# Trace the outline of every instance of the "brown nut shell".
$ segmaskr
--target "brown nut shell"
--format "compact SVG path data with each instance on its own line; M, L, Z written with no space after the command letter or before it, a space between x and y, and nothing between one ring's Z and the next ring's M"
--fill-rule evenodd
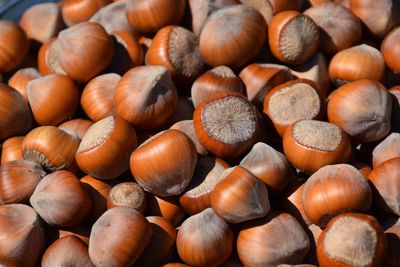
M180 26L172 25L160 29L154 37L146 53L145 61L147 65L161 65L167 67L172 76L177 83L184 84L190 83L200 75L205 68L205 64L200 54L198 41L198 37L192 32Z
M106 74L100 75L92 79L85 87L83 91L80 99L80 103L84 112L86 113L91 120L95 122L100 120L108 116L112 115L114 109L113 104L113 98L114 92L121 77L120 75L113 73L108 73Z
M371 0L351 0L349 7L354 14L360 18L362 22L366 25L369 31L376 37L381 38L385 36L392 28L400 24L400 6L398 2L394 0L386 0L378 2Z
M180 258L186 263L192 266L218 266L229 258L232 252L233 242L233 233L228 223L227 223L215 214L211 208L208 208L200 213L192 216L185 220L179 229L177 237L177 247Z
M53 171L67 168L73 165L75 154L79 145L79 140L76 135L72 135L54 126L41 126L30 131L25 137L22 144L24 159L36 162L46 169Z
M336 53L329 64L329 76L336 85L341 85L345 83L362 79L370 79L378 81L381 81L384 75L385 67L385 63L384 58L379 50L366 44L363 44L351 47Z
M245 168L266 184L268 186L268 190L270 193L270 190L275 193L281 192L288 185L290 178L292 174L291 167L285 156L281 153L270 146L264 143L258 142L252 148L249 152L242 160L239 165Z
M378 166L374 168L370 174L369 173L368 179L371 183L371 187L373 184L373 191L375 196L374 200L379 208L390 213L400 216L400 158L398 157L387 160Z
M268 92L264 99L264 107L263 111L271 120L279 134L283 136L286 128L296 122L303 119L306 120L318 120L322 118L324 111L324 102L319 92L319 86L313 81L306 79L296 79L298 80L289 81L279 85Z
M362 143L376 141L382 139L389 133L391 126L391 112L392 104L391 99L385 87L377 81L367 79L363 79L341 86L330 95L327 106L327 113L329 122L337 125L347 132L354 141Z
M32 121L32 117L30 109L28 105L24 100L23 96L16 90L4 84L0 84L0 140L13 136L20 134L26 133L31 127Z
M94 224L90 235L89 250L89 257L96 267L123 266L132 266L144 250L147 244L151 241L152 229L149 223L144 216L134 209L122 207L117 207L107 210Z
M60 32L54 46L56 57L58 62L62 69L68 76L74 80L82 82L88 81L105 69L112 59L114 51L114 46L111 37L106 32L102 26L93 22L82 22Z
M354 46L361 39L362 33L362 28L361 21L347 8L339 4L331 1L311 7L303 13L308 16L319 26L321 35L320 42L321 50L328 55L332 55L344 49Z
M149 195L148 200L146 211L146 216L161 216L168 221L171 225L175 226L185 217L185 213L180 205L177 197L160 197L153 195Z
M62 19L60 5L57 3L38 3L25 10L20 19L20 24L29 38L40 43L45 43L50 39L57 36L58 33L66 27Z
M242 67L252 59L259 53L266 41L267 26L264 17L255 9L246 5L232 5L220 9L214 12L209 18L205 24L200 36L200 41L199 45L201 55L207 64L216 67L222 65L228 66L234 69L238 69Z
M135 148L137 144L137 141L135 129L127 121L115 116L109 116L92 125L87 131L83 137L75 156L76 161L80 169L92 176L99 179L113 179L120 175L129 168L129 158L130 154Z
M310 244L309 238L299 222L293 217L286 213L274 213L262 219L253 222L246 226L239 233L237 241L237 247L239 259L246 266L275 266L283 263L292 264L301 263L306 256L309 250Z
M177 99L177 91L171 77L170 73L167 68L160 66L141 66L133 68L122 77L117 86L114 93L114 104L116 112L127 121L142 129L151 129L158 128L166 122L172 115L175 110Z
M268 197L268 193L266 185L249 171L243 167L237 166L224 170L220 176L224 177L215 187L211 194L210 202L212 208L216 214L229 223L238 223L258 218L264 217L270 210L270 205Z
M27 54L29 46L28 38L26 34L22 28L14 22L10 21L2 20L0 23L0 73L5 73L10 71L19 65L23 60Z
M46 175L46 173L39 164L30 161L20 160L12 161L0 164L0 204L23 203L28 202L36 187L44 176Z
M323 167L313 174L305 183L303 193L303 204L307 217L314 223L324 227L330 218L337 214L350 211L366 211L370 208L372 200L372 191L366 179L357 169L350 165L344 164L337 164Z
M2 237L0 240L0 263L4 266L20 266L33 267L37 265L45 245L45 235L38 214L29 206L21 204L12 204L8 205L0 205L0 234Z
M265 96L271 89L283 83L292 78L288 68L287 70L265 64L260 64L254 63L248 65L240 72L239 76L243 82L245 86L247 98L254 104L257 108L262 109Z
M11 87L15 89L23 96L24 100L28 103L28 97L27 86L28 82L32 80L40 77L41 75L37 69L35 68L22 68L15 72L13 76L9 79L8 84Z
M162 132L150 138L133 152L130 158L130 167L132 174L137 182L147 191L159 196L165 196L180 195L191 181L197 161L197 152L193 141L185 134L177 130L171 129Z
M116 207L123 207L132 208L137 210L143 214L146 207L147 201L147 197L143 189L139 184L132 182L123 182L125 183L120 183L112 187L109 192L107 199L107 207L108 209Z
M327 226L320 236L317 245L317 254L319 263L321 267L340 267L363 266L369 267L382 265L385 253L385 237L381 227L374 217L368 215L353 213L346 213L337 216L330 220Z
M226 178L221 175L225 169L230 166L224 161L218 158L205 157L199 159L196 165L196 168L194 172L193 179L185 190L184 194L180 195L179 201L181 205L185 212L191 215L201 212L207 208L211 207L211 195L216 186L221 180Z
M349 161L352 151L350 140L346 133L339 127L331 123L312 120L300 120L288 127L285 132L283 138L283 149L288 161L292 163L295 167L301 170L307 174L312 174L324 166L332 164L345 163Z
M65 0L61 2L61 6L62 17L67 26L71 26L77 24L81 22L88 21L101 7L105 6L111 2L111 0Z
M126 2L127 6L127 16L128 20L133 28L138 30L138 31L147 33L156 32L165 26L170 25L178 25L184 14L186 4L186 0L129 0Z
M47 249L42 257L41 266L45 267L58 266L75 266L90 267L94 267L94 266L89 257L88 252L88 248L86 244L76 236L71 235L69 236L63 237L57 240L51 245Z
M146 218L150 223L152 230L152 235L151 239L149 243L146 247L142 254L135 264L138 266L160 266L165 260L174 244L175 244L177 232L173 226L167 221L163 217L157 216L151 216Z
M228 67L224 66L218 66L204 73L196 79L191 88L191 95L193 103L195 107L207 98L221 92L235 92L242 93L244 88L243 84L239 77Z
M320 42L320 36L318 27L312 19L297 11L291 10L281 12L274 16L269 24L268 31L268 35L270 48L274 56L283 62L291 64L300 64L305 62L312 57L317 50Z
M48 225L59 226L71 226L80 223L88 214L92 206L92 203L90 197L77 177L72 173L67 171L61 170L48 175L40 181L30 199L30 203L35 210Z
M219 93L205 100L198 105L193 116L193 120L196 134L201 144L209 151L218 157L225 159L232 159L237 157L245 151L255 142L258 130L258 119L253 105L241 94L233 92L227 93Z
M23 160L23 154L22 145L24 138L24 136L15 136L7 139L3 142L1 150L1 164L5 164L7 162L17 160Z
M392 70L396 72L400 72L400 67L399 63L400 57L400 44L399 46L400 38L400 27L396 27L390 32L386 35L381 45L381 51L385 61L386 65Z
M88 175L87 175L79 179L85 189L89 194L93 205L89 215L92 222L96 221L107 209L107 199L111 189L111 186L103 181L99 180Z
M56 125L68 119L74 113L77 106L78 106L80 93L77 87L69 77L59 74L50 74L30 81L27 85L28 98L35 121L40 125Z
M59 128L72 135L77 135L80 140L81 140L86 132L93 124L93 122L89 120L85 119L71 119L73 120L66 121L58 126Z

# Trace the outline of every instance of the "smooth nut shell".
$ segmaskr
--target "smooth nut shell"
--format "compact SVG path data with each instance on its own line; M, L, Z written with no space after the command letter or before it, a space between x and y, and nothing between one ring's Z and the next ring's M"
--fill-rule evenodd
M74 80L84 82L88 81L104 70L111 61L114 51L114 46L111 37L106 32L102 26L93 22L82 22L60 32L54 48L57 59L62 69L68 76Z
M139 31L144 32L156 32L163 27L169 25L177 25L183 17L185 8L186 2L185 0L129 0L126 2L127 6L127 16L128 20L133 28Z
M163 196L180 195L190 182L192 178L197 161L197 152L193 141L185 134L177 130L169 129L149 139L133 152L130 159L130 167L132 174L137 182L147 191L159 196Z
M307 174L311 174L319 170L321 167L333 164L346 163L350 160L352 149L349 137L340 127L324 122L320 122L309 120L300 120L288 127L285 131L283 138L283 149L288 161L292 163L297 168L301 170ZM323 126L330 130L332 135L335 131L338 135L334 138L339 138L335 148L329 148L328 142L323 139ZM306 125L308 124L317 126L312 129L317 132L303 132L305 140L297 139L293 130L301 124ZM320 145L323 146L328 145L327 149L316 147ZM305 142L310 142L311 146ZM320 129L321 133L317 133Z
M93 263L90 260L88 253L88 249L87 245L76 236L71 235L69 236L63 237L57 240L51 245L47 249L42 257L41 266L45 267L58 266L75 266L90 267L94 267Z
M15 72L13 76L9 79L8 84L11 87L15 89L23 96L24 100L28 103L28 97L27 86L28 82L32 80L40 77L41 75L37 69L35 68L22 68Z
M201 55L208 64L215 67L221 65L225 65L237 70L253 59L262 48L265 42L266 38L267 27L266 22L262 15L254 8L244 5L233 5L218 10L211 15L207 21L200 35L200 41L199 45Z
M61 2L62 17L67 26L71 26L77 24L81 22L88 21L101 7L105 6L111 2L111 0L65 0Z
M212 69L204 73L196 79L191 88L191 95L193 103L195 107L201 102L207 98L221 92L237 92L242 93L244 87L242 82L229 67L224 66L220 66Z
M232 252L233 242L233 233L229 225L214 213L210 207L200 213L192 216L185 220L179 229L177 237L177 248L180 258L186 263L192 266L217 266L227 260L230 256Z
M145 217L149 221L152 228L152 236L150 241L143 252L140 257L135 264L138 266L160 266L160 264L164 262L168 255L168 254L175 243L176 239L177 232L173 226L167 221L163 217L155 216Z
M400 217L400 158L398 157L387 160L378 166L374 168L370 174L369 173L368 179L371 183L375 197L374 200L379 208L396 215Z
M362 28L361 21L347 8L337 3L331 1L310 8L303 12L304 14L310 17L320 28L321 39L320 44L321 49L328 55L333 55L342 50L353 46L361 39L362 33Z
M386 0L378 2L371 0L351 0L349 7L354 14L360 18L362 22L366 25L369 31L376 37L381 38L395 26L399 25L400 21L400 7L399 3L395 0Z
M171 25L160 29L154 37L146 53L145 61L147 65L158 65L165 66L170 72L176 83L184 85L189 84L201 74L205 68L205 64L200 54L198 41L198 37L192 32L180 26Z
M356 81L360 79L370 79L378 81L381 81L383 77L385 69L385 63L384 58L380 52L380 51L373 47L365 44L354 46L341 51L334 55L329 65L329 77L338 85L351 81Z
M22 28L14 22L2 20L0 23L0 73L5 73L10 71L19 65L23 60L27 54L29 46L28 38L26 34Z
M106 31L110 34L115 31L120 31L118 30L127 31L134 31L134 30L129 23L125 13L127 13L126 6L126 1L119 1L107 5L98 10L89 20L91 22L95 22L103 26Z
M274 56L283 62L291 64L300 64L305 62L313 56L317 50L320 42L319 28L312 19L297 11L291 10L278 13L274 16L269 24L268 33L269 46ZM290 38L296 38L293 40Z
M306 215L314 224L325 226L328 221L333 215L347 211L366 211L370 208L372 200L372 191L367 181L355 167L345 164L338 164L336 165L330 165L323 167L313 174L306 182L304 186L303 197L303 204Z
M83 137L75 157L77 163L80 169L92 176L99 179L113 179L120 175L129 168L129 157L131 152L135 149L137 142L136 133L133 127L126 121L118 117L109 116L97 122L90 127Z
M273 193L281 192L288 184L290 179L291 173L291 167L285 156L281 153L270 146L264 143L258 142L252 148L249 152L242 160L240 163L240 165L248 170L267 185L269 190L271 188Z
M224 177L221 175L225 169L229 168L229 164L219 158L205 157L199 159L196 165L196 168L193 175L193 178L183 194L179 197L179 202L186 213L191 215L199 213L207 208L211 207L211 195L216 186Z
M293 217L286 213L282 213L276 214L274 213L260 220L257 220L244 227L239 233L237 243L238 257L245 267L268 266L275 266L283 263L292 264L296 264L301 263L308 253L310 245L310 241L300 223Z
M373 80L363 79L341 86L330 95L327 106L327 114L329 122L337 125L347 132L354 141L362 143L376 141L383 138L389 133L391 125L391 120L390 122L392 104L391 99L385 87L381 84Z
M78 106L80 93L77 87L69 77L59 74L50 74L30 81L27 85L28 98L35 121L40 125L56 125L68 119L74 113L77 106Z
M84 112L88 115L91 120L95 122L100 120L108 116L112 115L114 109L113 104L113 97L115 89L117 85L121 78L118 74L112 73L100 75L91 80L85 87L83 91L80 99L80 103Z
M89 245L89 256L96 267L123 266L132 266L144 250L147 244L151 241L152 229L149 222L137 211L133 209L122 207L117 207L107 210L94 224L91 231Z
M185 213L180 205L177 197L160 197L153 195L149 195L148 199L148 203L146 211L146 216L161 216L168 221L171 225L175 226L185 217Z
M381 45L381 49L386 65L392 70L396 72L400 72L400 64L398 63L400 59L400 44L399 46L400 38L400 27L397 27L394 29L386 35Z
M32 122L32 118L30 110L28 104L24 100L23 96L16 90L4 84L0 84L0 140L16 135L26 133L30 129Z
M46 175L46 173L39 164L30 161L20 160L12 161L0 164L0 204L23 203L28 202L36 187L44 176Z
M65 25L62 18L61 13L60 7L58 3L38 3L25 10L20 19L20 24L29 38L40 43L45 43L50 39L56 36L60 31L64 29Z
M21 204L12 204L8 205L0 205L0 234L2 237L0 240L0 264L4 266L18 266L35 267L45 246L45 235L38 215L31 207Z
M114 104L116 112L127 121L142 129L153 129L158 128L166 122L172 115L175 110L177 99L177 91L175 86L172 81L170 73L164 66L140 66L134 68L129 71L122 77L117 86L114 93Z
M75 225L82 221L88 214L92 206L92 203L89 194L87 193L77 177L72 173L67 171L61 170L48 175L41 180L30 199L30 203L35 210L49 225L58 226L70 226Z
M24 136L15 136L7 139L3 142L1 150L1 164L3 164L10 161L19 160L23 160L23 154L22 145L24 138Z
M93 122L89 120L85 119L81 119L77 118L79 119L74 119L67 121L66 121L57 127L68 133L71 135L77 135L80 140L81 140L86 132L93 124Z
M94 178L88 175L80 179L80 181L87 192L88 192L92 202L92 208L90 212L90 217L91 221L96 221L107 209L107 198L111 189L110 185L100 180Z
M79 145L79 141L78 136L70 134L54 126L41 126L30 131L25 137L22 144L24 159L33 161L39 164L44 168L53 171L68 168L74 164L74 157Z
M249 171L243 167L237 166L226 170L220 175L225 176L215 187L211 194L210 202L212 208L216 214L229 223L238 223L258 218L264 217L270 210L270 205L268 197L268 193L266 185Z

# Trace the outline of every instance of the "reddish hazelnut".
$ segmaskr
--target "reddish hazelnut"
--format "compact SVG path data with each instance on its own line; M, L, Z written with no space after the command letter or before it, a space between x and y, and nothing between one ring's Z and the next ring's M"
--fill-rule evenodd
M200 213L192 216L185 220L179 229L177 237L177 247L180 258L186 263L192 266L218 266L229 258L232 252L233 244L233 233L230 228L229 224L216 215L212 209L208 208Z
M323 167L313 174L306 182L304 186L303 197L303 204L305 211L307 217L314 223L324 227L329 220L334 215L348 211L366 211L370 208L372 200L372 191L367 181L355 167L345 164L338 164L336 165L330 165Z
M88 214L92 206L92 203L90 197L77 177L73 173L62 170L61 171L57 171L44 177L37 186L30 199L30 203L35 210L46 223L53 226L71 226L80 223Z
M197 107L194 114L193 119L196 134L201 144L209 151L219 157L226 159L232 159L236 158L249 148L255 142L258 129L258 122L254 106L242 95L238 93L231 92L229 93L220 93L201 102Z
M309 120L300 120L288 127L285 132L283 138L283 146L284 152L289 162L291 162L294 166L307 174L312 174L324 166L332 164L345 163L350 160L352 149L348 135L339 127L331 123L321 121Z
M346 213L337 216L330 220L327 226L320 236L317 245L317 254L319 263L321 267L330 267L373 266L380 266L383 262L385 250L385 237L382 229L374 217L368 215L353 213Z
M144 216L134 209L122 207L116 207L106 211L94 224L91 231L89 245L89 256L94 265L98 267L121 266L132 266L144 250L147 244L151 241L152 229L149 223Z
M137 143L136 133L133 127L126 121L118 117L113 116L109 116L92 125L86 132L82 139L75 156L76 162L81 170L94 177L100 179L114 179L128 169L129 165L129 157L131 153L135 148Z
M162 132L150 138L146 141L133 152L130 159L130 167L132 174L137 182L147 191L159 196L169 196L181 194L190 182L194 172L197 161L197 152L193 141L185 134L177 130L170 129Z
M255 9L246 5L234 5L222 8L216 11L210 16L200 34L200 51L202 58L210 65L216 67L216 66L225 65L232 68L237 69L243 66L256 56L260 51L265 43L267 28L266 22L261 14Z

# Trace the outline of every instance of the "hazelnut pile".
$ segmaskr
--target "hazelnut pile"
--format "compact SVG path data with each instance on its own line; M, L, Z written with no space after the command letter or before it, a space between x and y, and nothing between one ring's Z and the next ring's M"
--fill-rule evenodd
M58 3L41 3L26 9L18 23L0 20L0 266L189 267L239 267L300 266L345 267L400 266L400 2L396 0L63 0Z

